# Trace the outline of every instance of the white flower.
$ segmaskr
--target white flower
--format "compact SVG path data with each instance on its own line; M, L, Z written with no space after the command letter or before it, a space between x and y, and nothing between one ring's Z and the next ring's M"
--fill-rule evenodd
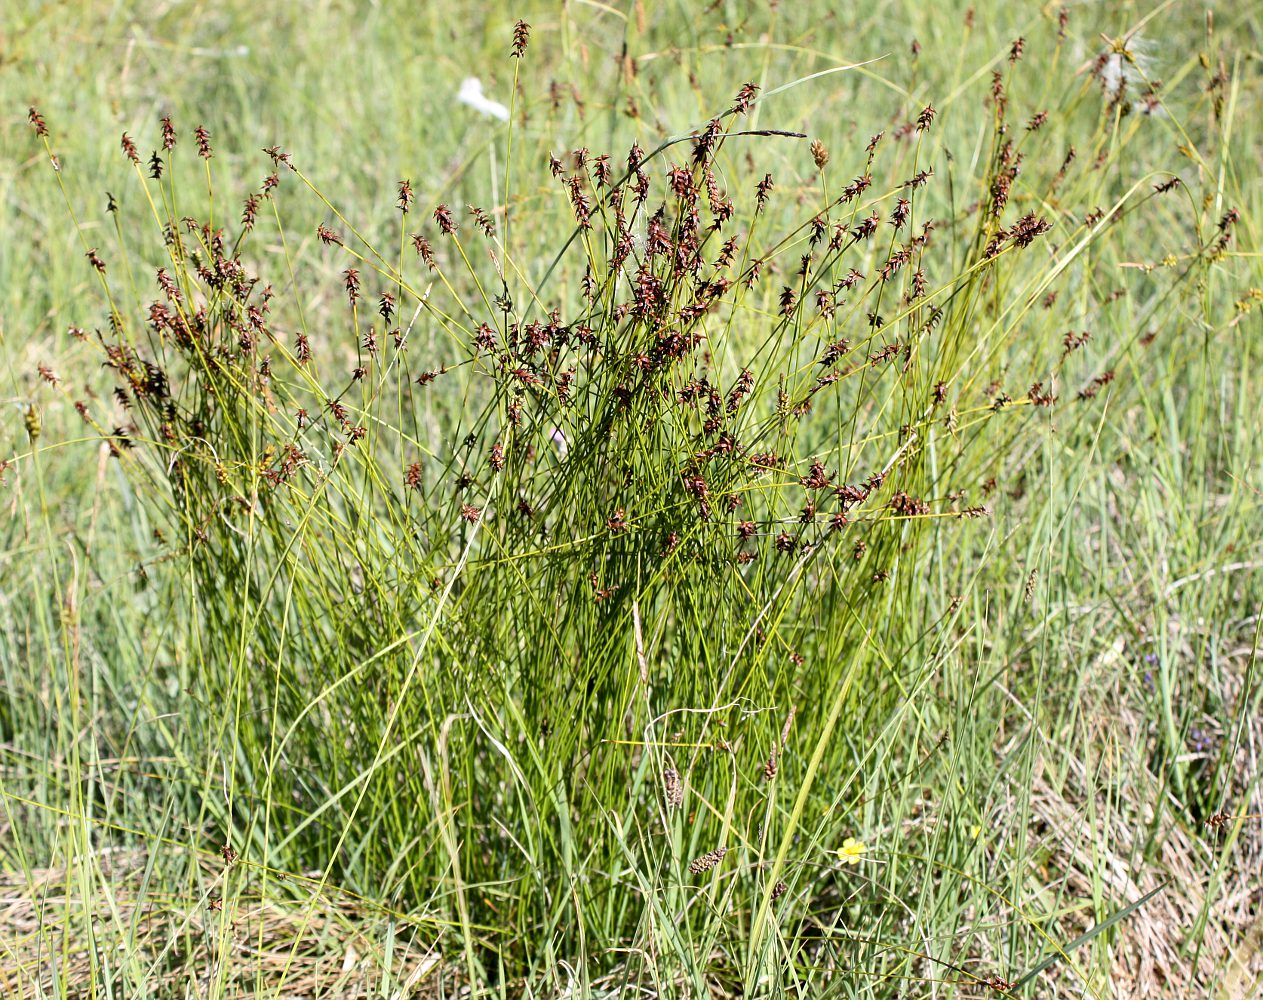
M480 79L476 77L468 77L463 80L457 96L458 100L483 114L497 119L501 121L509 121L509 112L505 105L489 99L484 95Z
M1107 57L1100 71L1100 79L1104 92L1111 98L1116 98L1125 80L1130 76L1134 82L1135 75L1124 62L1120 54L1114 53Z
M1137 35L1127 37L1126 43L1130 59L1117 52L1110 52L1099 66L1099 80L1105 95L1112 100L1117 100L1125 85L1129 94L1145 92L1154 74L1153 44ZM1131 110L1150 115L1160 115L1164 112L1156 99L1141 99L1131 101Z

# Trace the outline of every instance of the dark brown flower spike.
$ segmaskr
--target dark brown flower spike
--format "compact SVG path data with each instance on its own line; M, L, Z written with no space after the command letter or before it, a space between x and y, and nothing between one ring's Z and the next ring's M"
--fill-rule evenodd
M197 144L200 157L208 160L213 154L210 142L210 132L203 126L199 125L195 130L195 139Z
M734 102L734 112L741 114L748 112L760 87L752 82L747 82L739 89Z
M456 232L457 228L450 209L447 204L440 204L435 209L433 215L434 219L440 230L445 235L450 235Z
M524 54L529 43L530 31L530 25L523 20L519 20L514 24L512 50L511 57L520 59Z

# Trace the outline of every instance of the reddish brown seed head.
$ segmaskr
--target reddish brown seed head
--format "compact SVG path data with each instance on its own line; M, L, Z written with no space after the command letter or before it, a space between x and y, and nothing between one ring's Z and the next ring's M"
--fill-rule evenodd
M748 112L760 87L752 82L747 82L741 86L736 96L734 103L734 111L740 114Z
M511 54L513 58L522 58L526 50L529 43L530 31L530 25L523 20L518 20L514 26L513 35L512 52Z
M432 247L428 240L420 234L413 234L412 239L415 251L422 259L430 270L434 270L436 267L434 255Z
M457 226L454 221L449 205L441 204L435 208L433 215L434 219L440 230L445 235L450 235L456 232Z

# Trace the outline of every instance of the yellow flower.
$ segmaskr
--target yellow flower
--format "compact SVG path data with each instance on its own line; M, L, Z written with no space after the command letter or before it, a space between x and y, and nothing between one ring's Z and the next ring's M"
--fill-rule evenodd
M853 865L858 864L862 859L867 849L864 843L853 838L846 838L839 853L842 864Z

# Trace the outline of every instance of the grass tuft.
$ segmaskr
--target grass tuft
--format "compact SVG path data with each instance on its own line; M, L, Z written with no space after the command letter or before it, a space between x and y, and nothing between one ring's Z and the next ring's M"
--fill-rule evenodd
M13 420L6 430L0 722L0 984L21 995L388 996L751 996L1246 995L1259 984L1260 690L1259 458L1251 402L1258 397L1258 97L1254 11L1201 19L1164 7L976 17L951 5L843 26L839 12L635 4L539 11L473 29L453 10L277 13L277 41L254 37L246 7L138 28L98 11L55 25L38 7L17 17L18 60L42 91L9 136L27 159L6 183L22 238L0 263ZM49 32L99 37L97 59L175 48L193 61L102 78L108 93L70 101L70 80L23 48ZM463 30L487 80L472 88L454 57L421 68L410 51L443 53ZM348 38L393 72L380 84L329 38ZM335 89L294 54L323 52L350 75ZM44 281L20 283L13 262L40 262ZM291 92L314 114L283 118ZM249 58L240 75L207 67Z

